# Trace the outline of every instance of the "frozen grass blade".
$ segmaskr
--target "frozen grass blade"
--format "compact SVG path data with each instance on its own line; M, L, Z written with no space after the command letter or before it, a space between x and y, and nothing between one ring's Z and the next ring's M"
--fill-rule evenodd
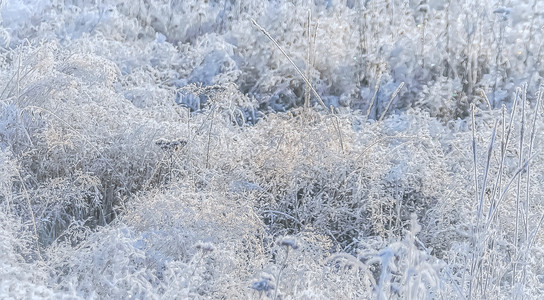
M391 97L390 100L387 105L384 111L379 119L379 121L381 121L383 120L391 105L393 101L404 85L404 82L401 82L401 83L394 92Z
M475 198L476 202L474 203L479 203L479 199L478 195L479 193L478 174L477 153L477 147L476 136L475 129L476 131L475 118L475 105L471 103L471 110L472 132L472 147L474 175Z
M210 167L209 162L210 153L211 141L212 131L214 122L215 112L215 107L211 109L210 115L211 113L210 127L208 131L207 139L206 156L206 168L208 168Z
M476 248L478 245L478 238L479 224L481 212L481 204L479 194L478 172L477 155L477 150L475 117L475 106L473 102L471 105L472 138L473 167L474 173L474 186L475 190L474 193L475 199L475 203L479 203L478 207L477 216L477 225L472 227L472 242L473 252L470 270L470 276L471 278L469 284L469 299L472 295L472 290L474 271L474 266L476 258Z
M483 202L487 185L487 179L489 172L490 165L491 159L493 152L494 147L493 147L495 140L496 134L496 130L498 121L495 121L495 125L494 125L492 133L487 152L486 166L485 167L484 173L483 182L480 192L479 202L477 214L477 228L479 227L479 223L482 216L483 204Z

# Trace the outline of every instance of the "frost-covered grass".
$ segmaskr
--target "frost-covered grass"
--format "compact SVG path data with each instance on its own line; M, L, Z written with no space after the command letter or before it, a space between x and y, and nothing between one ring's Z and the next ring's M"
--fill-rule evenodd
M541 73L543 16L541 1L281 1L101 1L9 0L0 3L0 299L49 299L195 299L538 299L544 292L544 240L543 133Z

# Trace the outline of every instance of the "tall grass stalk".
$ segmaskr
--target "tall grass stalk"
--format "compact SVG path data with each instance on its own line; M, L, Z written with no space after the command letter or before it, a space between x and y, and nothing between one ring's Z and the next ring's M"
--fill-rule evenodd
M519 138L518 161L518 167L521 167L523 160L523 147L525 124L525 111L527 88L527 82L523 88L522 100L521 121L520 133ZM515 222L514 245L514 257L517 257L518 246L519 240L519 220L520 216L521 182L521 176L519 176L517 181L516 204ZM513 267L513 271L512 282L511 287L514 288L516 281L516 274L517 262L514 262Z
M446 57L445 75L449 77L450 76L449 71L450 73L450 62L449 60L451 56L450 53L450 18L451 0L447 0L446 7L446 12L445 16L446 20L446 25L445 29L446 41L445 47ZM469 89L469 93L471 92Z
M421 60L421 66L423 70L425 67L425 59L424 55L425 51L426 29L427 21L427 15L429 8L425 1L421 1L424 3L419 6L418 10L423 14L422 18L421 31L421 54L420 52Z
M476 136L475 113L475 105L473 102L471 105L471 112L472 134L472 148L473 160L474 182L474 186L475 190L474 193L475 199L475 203L479 203L479 189L478 174L477 147ZM473 248L475 248L476 244L476 233L478 229L478 225L480 217L480 212L481 202L478 207L477 221L477 225L472 228Z
M309 82L311 80L310 71L310 64L311 60L310 56L311 50L311 11L312 10L308 9L307 30L307 43L306 71L306 76ZM309 109L310 105L310 85L306 83L305 88L304 109L306 111Z
M209 158L210 154L211 138L214 121L215 113L215 108L212 108L211 112L209 113L211 114L210 127L208 133L207 139L206 156L206 167L208 170L209 166Z

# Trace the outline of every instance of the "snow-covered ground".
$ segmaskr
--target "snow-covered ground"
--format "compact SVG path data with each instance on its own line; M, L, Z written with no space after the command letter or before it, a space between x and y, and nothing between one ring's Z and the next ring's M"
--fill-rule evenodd
M540 299L544 293L544 173L542 97L544 1L340 0L289 1L225 0L150 1L8 0L0 3L0 299Z

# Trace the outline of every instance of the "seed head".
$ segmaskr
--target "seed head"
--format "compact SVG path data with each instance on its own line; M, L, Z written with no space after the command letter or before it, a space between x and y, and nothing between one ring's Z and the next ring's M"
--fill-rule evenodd
M278 242L280 246L290 247L294 250L297 250L299 246L296 243L295 239L291 237L283 237L283 238L278 241L280 242Z

